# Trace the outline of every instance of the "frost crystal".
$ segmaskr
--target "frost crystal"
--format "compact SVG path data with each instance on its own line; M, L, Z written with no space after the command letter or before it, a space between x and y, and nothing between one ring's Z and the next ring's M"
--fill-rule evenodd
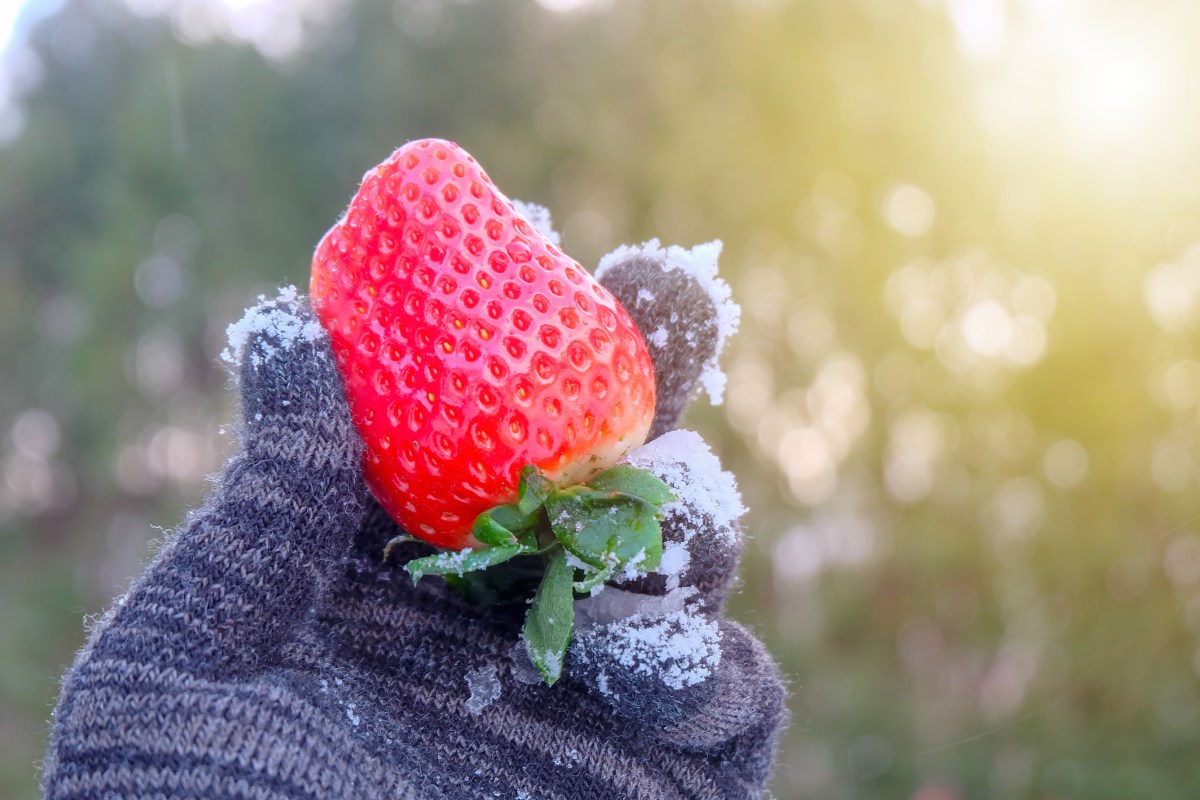
M720 463L703 439L695 432L681 429L669 432L631 452L624 458L630 465L648 470L663 480L680 499L663 505L662 509L668 518L676 517L686 521L698 515L705 517L713 532L731 545L738 534L735 523L746 511L732 475L722 470ZM685 570L687 565L679 554L672 555L668 562L668 554L664 548L663 567L658 571L666 573L669 563ZM688 524L683 526L689 538L696 525Z
M685 609L655 618L637 615L621 622L613 623L608 627L610 652L619 663L637 673L656 676L669 688L676 690L695 685L706 679L720 663L720 632L716 622Z
M686 544L681 542L667 542L664 546L660 564L656 572L667 576L666 588L670 590L678 588L681 577L687 571L691 561L691 555Z
M475 551L467 549L456 551L443 551L434 556L434 564L439 571L447 570L452 571L461 577L467 570L463 561ZM410 572L409 565L405 565L405 570Z
M472 714L477 715L499 698L501 693L501 685L498 679L496 665L489 664L467 673L465 677L470 694L469 698L466 703L467 708Z
M228 326L226 330L228 346L221 354L222 361L236 367L241 365L246 346L255 334L264 334L255 350L250 354L251 364L257 366L293 345L298 340L313 342L323 335L323 328L314 320L305 321L283 306L296 303L299 294L294 286L280 288L277 298L269 300L260 294L257 305L248 309L240 320Z
M733 300L729 285L717 275L718 260L723 244L717 240L688 249L677 246L662 247L656 238L643 244L624 246L603 257L594 274L599 280L610 267L638 254L661 265L664 271L680 270L697 280L708 294L716 310L717 346L714 355L704 367L700 380L702 385L714 404L721 404L726 380L718 362L719 353L731 336L736 332L740 319L740 308Z
M550 211L542 205L517 200L513 200L514 204L519 214L523 217L550 241L557 246L561 244L560 235L553 229Z
M551 649L547 649L542 657L542 661L548 673L557 673L561 671L562 662L560 654Z
M660 617L683 610L687 602L698 594L696 587L684 587L671 591L664 595L651 595L610 587L602 596L578 600L575 605L576 619L580 626L602 625L636 617Z
M520 683L528 685L535 685L540 684L542 680L529 655L527 643L522 632L521 636L511 649L509 653L512 669L511 674Z
M619 575L629 581L635 580L639 576L647 573L643 566L647 558L647 552L643 546L632 558L625 562Z
M646 338L648 342L660 348L665 347L669 339L669 335L665 327L659 326L653 333L649 334Z

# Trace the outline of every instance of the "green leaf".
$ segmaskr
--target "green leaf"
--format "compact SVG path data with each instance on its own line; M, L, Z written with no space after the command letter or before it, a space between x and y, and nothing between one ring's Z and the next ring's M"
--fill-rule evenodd
M473 525L472 532L476 540L485 545L492 545L496 546L510 544L516 540L512 531L494 520L489 510L480 514L476 519Z
M615 466L596 475L589 484L592 488L603 491L618 492L635 496L657 506L677 499L665 482L646 470L622 464Z
M567 553L561 548L556 548L548 560L544 577L527 614L524 626L524 634L532 662L548 685L553 685L561 674L563 662L570 641L574 619L573 592L574 569L567 563Z
M663 544L660 521L656 518L650 524L653 529L653 533L648 535L648 540L642 558L631 562L633 566L642 572L648 572L657 569L660 565L663 552Z
M528 465L523 468L518 490L518 509L523 514L531 516L535 514L555 488L554 484L538 471L537 467L533 465Z
M610 565L604 568L588 572L583 580L574 582L573 587L575 592L581 594L590 594L594 588L608 580L613 575L614 567Z
M644 571L657 567L662 555L662 536L656 507L641 499L618 493L598 491L584 487L573 487L552 493L545 503L553 531L563 546L582 561L598 569L633 564Z
M510 544L517 540L519 533L534 527L537 523L537 517L521 513L516 504L508 504L495 507L478 515L474 522L472 531L475 538L483 544L492 545Z
M546 548L540 547L537 529L528 529L518 533L518 543L525 547L527 552L532 553L543 552Z
M514 543L483 548L475 550L447 551L408 562L405 567L416 584L423 576L431 574L460 576L470 572L484 569L504 562L516 556L532 552L525 544Z
M492 519L514 533L536 527L538 520L537 507L530 513L523 512L516 502L504 505L498 506L490 510Z
M599 569L607 566L606 556L610 539L598 530L587 531L592 515L592 509L588 503L592 500L603 500L608 496L580 486L552 492L545 504L549 521L556 538L564 547L583 561Z

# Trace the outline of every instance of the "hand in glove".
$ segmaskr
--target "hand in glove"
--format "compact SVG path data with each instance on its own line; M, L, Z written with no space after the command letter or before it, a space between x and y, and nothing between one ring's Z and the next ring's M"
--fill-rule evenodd
M99 622L64 680L44 772L45 797L582 798L755 798L762 792L784 716L784 691L769 655L745 629L721 617L722 600L733 579L740 545L738 492L697 435L673 429L702 372L720 347L714 304L693 275L668 267L667 252L652 248L627 251L606 265L603 283L620 299L643 331L667 331L648 340L660 398L651 441L628 458L664 478L680 499L664 508L664 558L657 574L624 576L577 605L577 626L562 680L550 687L537 680L520 639L523 606L476 606L436 577L413 584L399 564L432 551L420 543L402 544L385 563L383 546L401 531L368 495L360 470L361 450L325 335L301 300L286 294L255 309L239 361L243 414L242 444L213 494Z

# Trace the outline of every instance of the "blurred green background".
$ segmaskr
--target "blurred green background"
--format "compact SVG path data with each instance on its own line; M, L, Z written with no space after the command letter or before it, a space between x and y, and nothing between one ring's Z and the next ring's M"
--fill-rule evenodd
M58 680L92 619L133 577L222 464L234 408L218 358L226 327L256 295L282 283L306 284L310 253L370 167L411 137L451 137L473 152L508 195L548 205L572 255L587 265L618 244L660 236L667 244L725 240L722 268L744 310L742 329L725 359L731 386L724 406L697 405L689 416L739 478L751 510L742 590L731 611L767 641L791 681L793 717L770 792L778 799L1200 798L1200 527L1196 499L1200 434L1200 99L1200 6L1192 0L743 0L360 0L33 0L0 59L0 796L33 798Z

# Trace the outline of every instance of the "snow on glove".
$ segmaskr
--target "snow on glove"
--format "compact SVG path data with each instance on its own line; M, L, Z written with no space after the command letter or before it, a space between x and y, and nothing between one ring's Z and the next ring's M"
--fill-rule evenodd
M734 580L743 541L738 521L745 510L733 480L697 433L673 429L697 382L716 400L724 388L715 358L737 323L737 309L729 299L727 286L715 277L719 244L702 245L690 251L651 244L623 248L602 261L598 274L647 333L661 394L650 442L627 456L631 465L649 470L670 486L678 499L664 507L664 554L659 568L647 575L631 575L576 605L583 623L573 643L569 667L611 703L619 715L655 722L658 737L683 749L720 753L734 740L770 739L781 719L763 711L780 706L783 692L768 653L744 628L720 616L722 604ZM769 767L770 750L752 747L740 750L746 772L764 775Z
M549 688L534 677L519 641L523 606L476 606L435 577L414 586L397 564L431 551L425 544L405 544L385 563L380 553L399 528L366 493L358 465L361 454L324 338L302 303L287 294L252 311L239 331L244 426L242 451L231 460L216 492L97 625L64 681L45 767L44 787L47 798L129 796L431 798L705 798L756 797L763 789L782 718L784 693L772 661L749 633L719 617L719 603L731 579L737 550L704 543L730 534L683 495L663 525L669 559L658 576L631 576L623 589L608 586L591 600L632 596L636 612L646 618L648 605L679 602L712 634L713 656L677 688L637 660L622 663L614 626L636 627L641 618L591 616L563 680ZM716 304L687 270L665 269L666 251L638 249L641 266L607 270L614 285L671 278L651 300L627 306L643 331L670 305L673 331L713 332ZM659 383L660 408L678 407L661 424L671 428L720 338L684 358L669 359L654 327L649 341ZM662 719L638 718L636 708L668 708ZM727 475L706 470L733 497ZM682 443L703 448L691 434L676 433Z
M417 796L372 753L346 750L343 714L312 701L311 692L297 685L285 660L288 644L311 620L311 610L332 579L362 517L366 492L359 473L361 448L344 402L340 382L322 332L291 292L261 304L231 331L232 360L240 359L243 425L239 452L229 461L213 495L166 544L146 570L99 620L63 681L44 767L43 788L46 798L338 796ZM337 754L359 757L352 767Z

